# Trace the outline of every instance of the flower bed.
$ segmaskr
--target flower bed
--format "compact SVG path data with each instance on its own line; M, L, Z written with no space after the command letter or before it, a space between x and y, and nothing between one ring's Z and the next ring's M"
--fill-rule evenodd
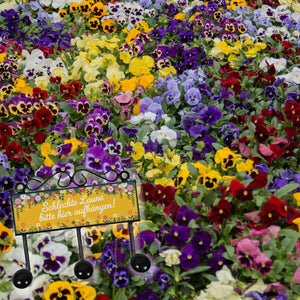
M300 289L300 141L300 4L295 0L185 1L141 0L137 2L116 2L55 0L13 1L6 0L0 7L0 249L1 299L117 299L299 299ZM26 184L29 178L46 180L61 170L71 176L79 169L84 169L113 178L113 172L129 171L131 180L137 180L142 221L133 223L136 249L151 259L151 269L143 273L136 272L130 266L129 232L126 223L81 228L85 257L94 267L93 276L85 281L77 279L73 270L78 258L76 233L74 229L28 234L29 250L33 280L29 287L20 290L12 285L13 274L25 265L22 240L13 234L13 218L10 198L19 183ZM88 185L99 184L97 177L89 176ZM47 189L56 189L55 183L49 181Z

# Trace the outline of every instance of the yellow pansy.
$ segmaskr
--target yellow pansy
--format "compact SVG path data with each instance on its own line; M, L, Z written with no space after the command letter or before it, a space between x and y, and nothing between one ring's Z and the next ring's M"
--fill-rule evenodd
M186 15L187 14L181 13L177 13L174 17L173 19L178 20L180 20L185 21Z
M154 181L155 185L159 185L159 184L165 187L170 186L174 186L175 188L175 184L173 180L169 178L164 177L162 178L157 179Z
M145 89L151 89L152 85L152 83L153 83L155 79L153 75L151 74L147 75L143 75L137 78L138 82L138 86L139 85Z
M5 52L1 53L0 54L0 63L3 63L7 56Z
M49 155L54 155L55 157L56 150L52 150L51 145L48 143L43 143L41 146L41 154L45 157L44 164L46 166L51 167L55 165L55 164L49 157Z
M240 156L231 151L228 147L225 147L225 148L218 150L215 155L215 162L218 164L222 163L221 164L222 169L226 171L230 168L236 167L235 166L237 162L240 158Z
M297 204L297 206L300 206L300 192L296 192L298 193L294 193L293 195L296 200Z
M48 300L59 299L59 298L67 300L74 300L74 293L73 289L71 285L68 281L57 281L50 283L43 297L46 300Z
M39 76L35 78L35 86L46 90L49 82L50 82L50 80L49 76Z
M152 179L156 177L157 177L162 174L162 171L159 169L152 169L150 170L145 173L145 175L147 179Z
M132 151L131 156L134 160L138 161L139 160L144 156L145 152L145 150L142 143L140 142L136 142L138 143L131 142Z
M130 61L129 68L129 72L136 76L142 75L149 74L152 67L153 66L148 65L146 60L138 58L134 58ZM154 61L153 62L154 64Z
M220 48L221 52L227 55L232 52L232 47L225 42L226 41L222 41L216 45L218 46L216 47Z
M147 33L151 31L151 27L150 29L149 26L147 22L143 21L139 22L136 24L136 29L143 31L141 32L145 32Z
M76 299L93 300L96 298L97 294L96 289L94 287L86 285L87 286L82 286L75 289L75 291Z
M133 92L136 88L138 84L138 81L136 77L131 77L133 78L123 80L121 84L121 90L126 91L131 91Z
M117 59L116 58L114 55L110 54L107 54L103 55L103 62L104 66L109 66L115 63Z
M130 44L135 40L137 35L142 32L138 30L139 29L134 28L132 29L131 29L127 36L125 40L126 43Z
M3 239L7 239L7 243L9 244L0 244L0 254L3 253L7 253L12 247L14 240L14 236L12 230L7 227L1 222L0 223L0 239L5 240Z
M292 222L298 226L298 231L300 234L300 218L297 218L292 221Z
M171 74L175 74L177 73L176 69L172 66L170 67L166 67L162 69L159 70L159 76L165 78L169 75Z
M182 164L178 173L177 174L176 179L175 177L174 181L176 187L184 186L186 183L188 177L190 177L190 172L189 172L187 163L183 163L185 164Z
M107 68L106 72L106 76L109 81L113 83L114 82L118 83L125 78L125 75L123 71L121 71L120 66L117 62L115 62Z
M236 179L236 176L222 176L222 181L226 184L230 183L231 181Z
M295 11L293 12L300 13L300 3L298 1L294 1L292 4L292 9Z
M29 86L29 84L24 81L25 77L22 76L22 77L14 79L14 85L16 92L20 92L25 94L30 95L32 96L33 92L33 88Z
M211 170L203 176L203 186L208 190L214 189L217 188L219 183L221 179L221 177L220 173L214 170Z
M126 64L129 64L132 57L129 53L128 51L121 51L119 55L120 59Z

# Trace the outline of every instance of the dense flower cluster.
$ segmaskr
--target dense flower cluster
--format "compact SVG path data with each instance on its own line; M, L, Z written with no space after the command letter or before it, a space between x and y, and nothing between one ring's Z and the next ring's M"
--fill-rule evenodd
M19 1L5 0L0 6L0 287L1 299L67 299L105 300L174 299L300 299L300 131L300 4L295 0L220 0L208 1L162 0L118 1L105 2L94 0L35 0ZM136 181L142 221L133 223L136 250L148 256L152 265L147 272L139 273L130 266L130 238L128 224L122 223L81 228L81 234L85 259L93 265L94 273L87 281L79 280L74 274L74 266L78 259L77 235L73 229L28 234L29 252L33 282L28 288L18 289L11 283L15 272L26 265L21 239L13 233L14 222L10 198L19 184L26 184L30 178L45 180L45 190L57 189L58 182L66 185L78 169L91 171L86 185L99 185L98 173L112 182L118 173L128 171L130 179ZM29 199L21 198L15 204L22 207Z

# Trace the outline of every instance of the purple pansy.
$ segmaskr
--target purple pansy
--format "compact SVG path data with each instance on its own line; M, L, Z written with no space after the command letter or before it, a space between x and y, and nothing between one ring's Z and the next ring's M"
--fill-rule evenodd
M199 258L199 254L196 252L191 244L187 244L182 250L182 254L180 256L180 264L182 268L186 271L191 269L194 268L199 265L200 260Z
M128 272L127 268L123 267L118 267L111 272L111 280L114 285L118 288L123 288L129 285L129 279Z
M192 219L196 219L198 218L198 214L192 210L187 207L189 206L186 205L182 205L178 210L176 218L176 223L181 226L188 226L188 224Z
M195 232L195 233L191 241L191 244L195 250L196 251L199 253L204 255L205 254L211 250L212 244L212 237L210 233L206 231L202 230Z
M102 146L96 146L96 147L89 149L86 154L84 158L84 166L88 169L97 172L101 172L102 170L102 159L105 154L105 151Z
M171 225L171 229L170 231L166 233L164 237L166 242L171 245L178 247L183 246L190 236L190 228L185 226L177 226L174 224Z
M198 117L202 120L204 124L213 125L218 120L222 117L222 113L220 110L213 106L209 106L203 109L198 113Z

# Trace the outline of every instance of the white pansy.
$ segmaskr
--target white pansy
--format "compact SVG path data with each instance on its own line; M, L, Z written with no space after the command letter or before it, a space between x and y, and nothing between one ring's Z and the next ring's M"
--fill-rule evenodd
M221 283L226 284L233 283L235 280L231 273L231 272L227 266L225 264L222 269L216 272L216 276Z
M147 113L142 113L138 115L132 116L132 117L129 121L130 123L135 125L139 124L144 121L148 121L145 123L150 123L154 122L156 118L156 114L152 112L145 112Z
M172 267L171 266L180 264L180 258L181 252L179 250L173 249L169 249L164 251L159 254L160 256L165 258L165 262L166 266Z
M177 143L177 132L171 129L166 126L162 126L161 129L153 131L150 135L150 139L153 141L157 140L160 145L165 139L169 141L170 146L175 147Z
M45 7L49 7L51 4L52 0L39 0L40 5Z
M259 65L259 66L263 71L267 71L268 65L272 65L273 64L277 72L279 72L285 70L287 65L287 61L285 58L281 58L265 57L266 58L262 59Z
M278 78L284 78L286 82L291 83L300 84L300 68L296 67L294 67L291 72L288 73L283 75L278 76Z

